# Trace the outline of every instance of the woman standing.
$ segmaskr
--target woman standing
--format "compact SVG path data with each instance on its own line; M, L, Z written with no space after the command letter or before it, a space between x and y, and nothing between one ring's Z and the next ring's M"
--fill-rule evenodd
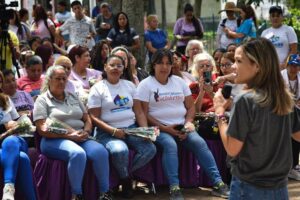
M139 36L136 32L134 28L130 28L129 21L127 14L123 12L120 12L116 15L115 20L114 27L112 28L108 34L107 39L112 48L119 47L117 46L122 46L126 48L128 50L132 52L136 51L139 49L140 45Z
M168 180L170 188L170 200L182 200L183 198L179 185L178 168L177 142L181 143L186 148L194 153L199 163L204 169L213 184L213 190L211 194L222 197L228 197L228 190L227 185L224 184L220 175L213 156L204 140L199 135L195 130L193 123L192 124L195 114L195 108L189 87L180 77L172 76L171 72L172 64L172 53L167 50L157 50L154 54L151 60L150 77L146 78L139 84L137 97L142 103L143 109L147 116L148 122L150 125L159 127L160 131L160 135L157 137L156 144L162 149L163 153L162 160L164 172Z
M237 23L239 25L236 31L233 31L227 27L223 28L223 30L227 35L227 36L235 39L235 43L239 44L243 41L247 40L251 38L256 38L257 23L255 13L251 5L243 5L238 9L236 10L240 12L241 19L239 19Z
M273 26L263 31L261 36L266 38L270 40L273 44L275 47L277 54L279 58L280 66L281 69L284 69L286 67L286 63L287 59L290 54L296 54L297 52L297 46L298 40L294 28L283 24L284 17L283 16L283 11L281 7L279 6L272 6L269 10L269 11L271 26Z
M194 16L193 13L194 10L191 4L187 3L184 8L184 17L178 19L175 24L173 32L174 35L177 40L177 42L176 46L177 46L176 50L182 54L184 54L188 41L192 39L200 39L203 37L204 31L201 21Z
M104 69L103 80L95 84L92 88L89 94L88 104L89 110L93 123L97 128L96 139L106 147L109 152L112 159L112 163L121 178L122 190L123 197L130 198L133 196L131 173L145 165L153 158L156 153L155 145L152 142L136 136L126 135L122 128L130 128L137 127L137 124L142 127L147 127L147 121L139 103L136 99L136 86L131 82L126 80L120 79L123 72L125 63L122 58L116 55L111 55L108 59ZM131 171L128 170L128 155L129 153L128 146L134 149L136 153L133 159L133 165Z
M235 79L235 83L248 85L245 93L236 98L231 113L229 123L225 118L224 113L226 109L230 104L230 100L224 100L220 89L214 97L214 103L216 119L223 144L227 153L231 158L230 160L232 177L230 195L231 200L245 199L288 200L287 177L290 169L292 165L291 136L298 141L300 141L300 121L299 109L294 106L294 102L291 94L286 87L280 73L276 51L271 42L261 37L260 39L252 40L238 47L235 53L235 62L233 66L236 68L237 75Z
M19 116L14 106L9 97L1 92L0 95L0 133L1 147L0 151L1 161L1 166L3 170L4 174L4 182L3 195L2 200L14 200L16 178L19 181L21 190L23 193L26 200L36 200L35 187L33 181L32 172L28 155L28 147L26 141L21 137L16 134L12 135L5 132L13 128L18 124L13 120L16 120ZM4 79L2 72L0 72L0 89L1 91Z
M83 105L79 100L78 97L71 93L65 92L65 88L67 79L67 75L63 67L59 66L52 66L47 71L42 91L44 92L36 99L33 115L33 119L37 127L37 131L42 137L40 147L43 154L51 158L66 161L68 164L68 176L71 187L72 195L72 200L82 200L82 187L81 187L87 159L90 159L93 163L93 168L99 184L100 200L110 200L111 198L108 193L109 187L109 165L108 154L105 148L100 144L88 138L92 131L92 125L91 120L86 110ZM66 134L59 134L49 129L45 119L49 118L53 119L57 119L67 124L69 127Z

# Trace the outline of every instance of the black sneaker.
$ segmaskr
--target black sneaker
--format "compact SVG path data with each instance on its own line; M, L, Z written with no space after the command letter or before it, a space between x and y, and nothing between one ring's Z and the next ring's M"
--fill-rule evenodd
M113 200L113 198L110 192L105 193L101 194L98 200Z
M132 180L129 178L125 178L127 179L122 179L121 181L122 187L122 191L121 193L122 197L128 199L133 198L134 195L133 192Z
M180 190L179 186L174 186L176 187L172 187L170 190L170 200L184 200L184 198L182 194L181 189Z
M223 198L227 198L225 199L229 198L230 192L230 191L227 185L222 182L218 183L215 187L214 185L212 192L212 195Z
M76 196L75 200L84 200L83 195L76 195Z

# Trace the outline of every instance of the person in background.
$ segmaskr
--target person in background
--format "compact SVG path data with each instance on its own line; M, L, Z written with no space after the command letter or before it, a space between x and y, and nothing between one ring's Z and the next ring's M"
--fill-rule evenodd
M172 54L169 50L162 49L155 52L151 60L150 76L142 81L139 85L137 91L137 99L141 101L143 110L147 117L149 125L156 126L160 128L160 133L155 142L163 150L162 161L164 173L167 178L170 189L170 200L182 200L184 199L179 186L178 169L178 162L177 143L181 143L183 147L193 152L199 163L210 179L213 185L212 194L221 197L228 197L228 187L223 182L213 156L204 140L195 130L193 123L195 112L195 106L188 85L180 78L171 74L172 65L173 61Z
M114 25L114 18L113 14L110 9L110 5L107 3L105 2L101 4L100 8L101 12L96 18L95 28L97 33L96 37L96 41L103 40L105 40L110 30Z
M13 18L9 19L9 30L10 30L16 34L20 42L24 40L26 41L30 39L31 37L30 31L28 31L27 27L21 23L18 13L14 10L12 9L9 11L13 12Z
M67 56L68 55L67 51L63 48L59 47L56 43L52 43L51 39L49 38L44 38L42 41L42 45L45 46L46 46L51 49L51 52L53 52L53 57L55 61L59 56L63 55Z
M31 49L31 50L35 52L38 46L39 47L40 46L42 41L39 37L35 36L33 36L29 41L29 45Z
M233 53L234 54L237 47L237 44L236 43L232 43L228 45L226 49L226 52Z
M98 182L99 200L111 200L112 198L108 192L109 188L109 162L108 153L103 145L93 140L88 139L88 137L92 132L93 128L91 120L85 108L76 95L66 92L65 89L67 79L67 75L63 67L59 66L52 66L47 71L41 94L37 99L34 106L33 119L36 125L38 134L42 137L40 144L41 151L44 155L53 159L58 159L66 162L68 166L68 177L72 193L72 200L83 200L82 193L82 183L87 160L92 161L94 173ZM67 133L61 134L49 130L46 121L48 118L57 119L67 124L70 128L66 128Z
M54 58L52 49L45 45L41 45L38 47L37 48L35 52L35 55L39 56L42 60L43 64L43 73L45 73L49 67L53 65L54 61Z
M31 35L39 37L40 39L47 38L51 38L53 42L54 42L56 34L55 33L55 24L49 19L45 10L42 5L38 4L39 5L35 5L33 13L34 20L31 26Z
M104 64L105 64L108 57L110 53L111 49L111 48L107 41L105 40L101 40L94 46L91 52L91 64L92 68L98 70L102 72L104 71Z
M225 111L231 104L232 100L225 100L220 88L214 98L214 104L216 120L224 147L230 159L231 172L232 176L230 194L230 200L250 199L279 200L288 200L287 177L292 165L291 137L300 142L300 110L295 105L292 95L288 90L281 75L277 53L272 43L263 37L258 39L253 39L243 44L236 49L234 67L238 73L234 81L237 84L246 84L247 86L245 93L236 98L232 107L229 122L225 116Z
M21 24L23 24L25 27L27 32L30 32L30 25L28 24L29 16L29 11L25 8L21 8L18 12Z
M4 70L3 72L4 80L2 89L5 94L9 96L13 103L17 111L20 116L24 114L28 115L30 116L32 112L34 106L34 102L30 94L24 91L17 90L17 84L16 79L14 73L10 70Z
M227 18L221 19L217 29L217 37L216 43L218 48L226 49L229 44L234 43L234 38L231 38L222 30L226 27L230 29L231 31L235 32L237 28L237 20L234 14L235 11L237 11L236 7L234 2L226 2L224 10L219 11L219 14L224 11L226 12L226 14Z
M67 5L65 1L59 1L57 5L57 11L59 11L55 14L55 18L58 22L60 27L65 21L66 21L70 18L72 17L71 12L70 12L66 9ZM66 35L64 34L62 33L62 35Z
M56 32L58 36L58 40L55 42L58 44L62 44L64 40L64 39L61 35L64 31L68 30L69 31L70 39L70 44L74 44L87 47L91 50L95 43L94 37L96 33L94 25L91 19L85 15L84 16L83 9L81 2L77 0L76 0L71 3L72 12L73 11L75 15L70 18L66 20L64 24L56 29Z
M185 56L188 57L188 67L187 71L191 73L192 67L194 56L198 54L199 53L205 52L203 43L199 40L190 40L187 44L185 51ZM179 53L181 53L180 51Z
M216 68L218 75L222 75L222 73L220 67L220 62L223 55L226 51L226 49L220 48L216 49L213 53L212 56L214 59L216 64Z
M239 9L237 9L240 13L241 18L240 20L239 18L237 23L240 24L236 31L231 30L229 27L227 27L223 28L224 33L229 37L235 39L235 43L238 44L239 44L244 41L252 38L256 38L257 22L255 12L251 6L252 5L243 5L245 4L241 5Z
M30 58L29 59L26 64L26 68L27 76L24 76L18 79L17 81L18 89L26 92L30 93L31 97L35 100L36 97L40 94L40 90L44 79L43 79L42 75L43 69L43 63L42 59L38 56L35 55Z
M156 15L149 15L147 18L147 23L148 27L146 31L145 32L145 45L148 51L149 60L150 60L153 53L159 49L166 48L164 49L169 49L170 47L170 45L167 34L162 30L158 28L158 16Z
M134 77L137 78L137 79L139 82L148 77L149 75L147 71L137 66L137 61L133 54L130 52L128 52L129 56L130 64L131 67L133 72L132 72Z
M191 4L187 3L184 8L184 17L178 19L175 24L174 27L173 33L176 39L177 39L176 50L182 54L186 53L186 47L189 41L189 40L196 39L200 39L203 37L204 31L201 21L194 16L193 13L194 10Z
M287 64L287 68L281 71L281 73L286 85L289 90L293 95L296 106L300 106L300 58L299 54L292 54L288 57ZM293 160L292 167L288 175L289 178L300 181L300 174L299 159L300 143L293 139L292 140L292 146Z
M279 58L280 65L280 69L284 69L286 66L286 62L290 54L296 54L297 52L297 45L298 41L297 36L293 27L283 24L284 17L283 16L283 11L281 7L279 6L274 6L270 7L269 12L270 17L271 27L263 31L261 37L264 37L270 40L273 44L274 45Z
M140 103L136 99L136 87L132 82L122 79L121 78L124 68L125 61L119 56L115 55L112 55L108 57L103 76L103 80L95 84L91 89L88 100L88 106L93 124L97 127L96 136L97 140L106 147L110 154L113 166L116 169L121 180L122 188L122 196L125 198L129 198L133 197L132 178L132 173L146 164L153 158L156 153L156 147L151 141L135 136L125 134L123 128L147 127L147 120L142 110ZM131 171L128 168L128 161L129 151L128 146L134 149L136 153L133 159Z
M80 93L84 92L83 86L78 81L70 80L69 77L72 69L72 65L73 65L71 61L68 57L64 56L59 56L61 57L58 57L54 64L54 65L58 66L57 65L61 66L65 69L67 77L68 77L67 82L65 88L66 92L72 93L77 95L80 96Z
M16 180L18 180L18 185L23 195L26 200L36 200L35 187L33 183L32 171L29 158L27 154L28 152L28 147L26 141L21 137L17 134L23 134L20 132L13 135L7 131L14 128L17 124L16 120L19 116L12 102L9 97L2 93L2 88L4 77L0 70L0 117L0 135L1 147L0 151L1 163L1 167L3 171L4 186L2 200L14 200Z
M129 51L133 52L139 50L140 46L140 43L139 36L136 32L134 28L130 27L129 22L129 20L127 14L123 12L120 12L116 14L114 26L110 31L107 37L107 39L112 48L119 47L117 46L122 46L124 47Z
M103 2L103 0L96 0L96 5L92 10L92 18L95 19L101 12L101 11L100 7Z

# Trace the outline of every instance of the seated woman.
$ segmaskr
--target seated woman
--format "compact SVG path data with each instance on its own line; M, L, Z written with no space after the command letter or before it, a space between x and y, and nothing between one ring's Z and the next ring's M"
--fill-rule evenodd
M195 130L193 123L195 112L194 102L193 101L190 90L186 83L180 78L171 74L172 62L172 53L167 50L158 50L153 55L151 60L150 77L146 78L139 84L137 97L142 103L143 109L147 116L149 124L160 128L160 135L157 137L156 144L163 149L163 155L162 160L164 172L168 180L170 187L170 199L182 200L183 198L179 186L177 145L176 141L180 143L195 154L199 163L209 177L214 186L212 192L213 195L224 197L228 197L228 187L223 182L217 167L213 156L206 143Z
M145 165L153 158L156 153L155 145L152 142L136 136L126 135L122 128L129 128L136 127L136 121L139 126L143 127L147 127L147 121L139 103L135 100L136 94L136 90L135 85L131 82L120 78L123 72L125 63L121 57L112 54L108 59L104 69L103 77L104 79L93 86L89 94L88 103L89 110L93 123L97 128L96 136L97 140L105 146L109 152L112 160L113 165L117 171L121 179L122 189L122 197L129 198L133 196L131 177L130 177L131 173ZM128 145L136 151L131 171L128 168Z
M29 58L26 64L26 68L27 76L24 76L18 79L17 81L18 89L29 93L34 100L40 93L40 89L43 81L44 80L42 76L43 68L43 64L42 59L38 56L31 56L33 57Z
M14 74L11 70L5 70L3 71L4 79L3 85L2 89L5 94L9 96L13 103L19 115L25 114L27 115L31 115L33 109L34 103L34 102L30 94L24 91L17 90L17 85L16 80Z
M191 72L192 68L192 66L193 60L196 55L200 53L205 52L204 46L202 42L199 40L190 40L187 44L185 51L185 57L186 55L189 59L188 60L188 68L185 70Z
M38 133L42 136L41 144L40 145L42 153L48 157L65 161L68 165L68 176L71 187L72 195L73 193L72 200L77 200L82 199L82 187L81 187L87 159L92 160L94 172L97 178L99 184L100 200L107 200L112 198L108 195L109 186L109 165L108 154L105 148L100 144L93 140L89 140L88 137L92 130L92 124L88 114L84 107L77 97L71 93L65 92L65 90L67 75L63 67L59 66L52 66L47 71L43 88L43 92L37 99L34 106L33 115L33 119L36 125ZM45 120L49 117L62 121L69 126L66 134L59 134L49 130Z
M68 79L66 85L65 89L66 91L74 94L79 95L84 92L83 86L77 81L72 80ZM70 59L68 57L64 56L59 56L55 62L55 65L59 65L63 67L65 69L67 77L69 77L71 72L72 67L72 63Z
M82 85L84 89L89 90L92 84L92 82L101 79L101 72L97 70L89 68L90 63L91 59L88 48L79 46L77 45L72 48L69 53L69 57L73 64L73 65L69 79L77 81Z
M15 188L15 184L17 177L20 184L20 188L26 200L33 200L37 199L34 189L32 173L30 162L28 155L28 147L26 141L21 137L17 135L12 135L5 131L15 127L17 123L13 120L17 119L19 116L14 106L9 97L1 92L0 95L0 130L1 134L0 137L1 145L2 149L0 149L1 164L4 174L4 179L3 200L14 200ZM4 79L2 72L0 72L0 91L2 90L2 86Z

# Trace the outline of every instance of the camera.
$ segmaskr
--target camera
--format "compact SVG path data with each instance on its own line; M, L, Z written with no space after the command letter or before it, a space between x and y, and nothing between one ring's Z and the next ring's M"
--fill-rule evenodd
M8 21L8 20L13 18L14 16L13 10L9 9L9 10L5 8L10 7L18 7L18 1L13 1L9 3L11 4L5 4L5 0L0 0L0 15L1 25L4 22Z

